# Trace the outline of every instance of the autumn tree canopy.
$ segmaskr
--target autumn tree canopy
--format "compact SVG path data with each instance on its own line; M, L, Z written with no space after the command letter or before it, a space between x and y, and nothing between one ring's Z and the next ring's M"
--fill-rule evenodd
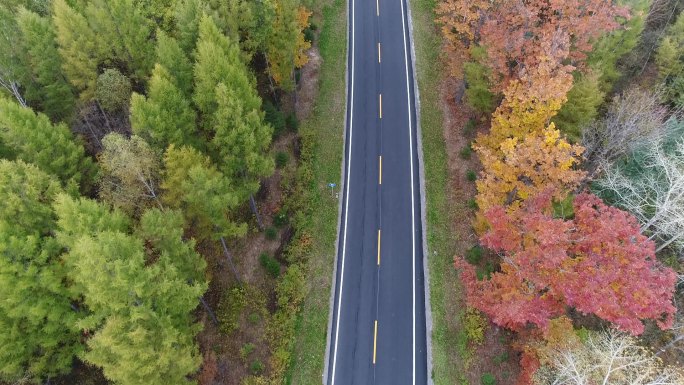
M508 213L502 205L491 208L485 215L492 228L481 238L482 244L500 253L502 257L500 271L493 273L489 279L478 281L474 268L458 257L455 262L466 285L468 303L489 315L496 324L515 330L523 330L529 323L545 329L550 320L564 314L569 307L585 314L593 314L633 334L641 334L644 330L643 320L655 320L661 328L667 328L672 324L675 308L672 303L676 275L672 270L663 266L655 259L655 244L641 234L637 220L630 214L606 205L596 196L584 193L575 197L573 204L574 216L570 219L553 217L551 193L545 192L527 201L522 209Z

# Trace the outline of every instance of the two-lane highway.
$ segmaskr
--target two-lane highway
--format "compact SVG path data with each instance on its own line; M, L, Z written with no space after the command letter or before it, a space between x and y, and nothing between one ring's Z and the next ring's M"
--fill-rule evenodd
M428 383L420 192L419 165L408 13L406 0L349 0L348 97L341 221L330 333L327 377L323 381L330 385L360 384L421 385Z

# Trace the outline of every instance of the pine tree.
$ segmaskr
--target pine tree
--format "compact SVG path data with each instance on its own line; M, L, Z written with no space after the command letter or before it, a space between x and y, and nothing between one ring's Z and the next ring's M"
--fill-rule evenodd
M246 232L246 225L233 222L230 217L231 211L241 203L234 191L228 179L212 165L210 159L191 147L185 147L177 148L172 145L167 150L164 157L165 175L162 185L164 192L164 200L169 206L180 208L186 216L187 225L196 230L201 235L210 235L215 238L223 236L243 236Z
M90 100L94 97L98 73L98 66L109 54L109 45L101 42L89 25L85 17L77 12L68 5L65 0L53 0L53 21L55 25L58 45L63 62L62 66L65 75L71 84L79 91L81 100Z
M272 174L274 167L274 162L268 152L272 134L272 128L263 122L263 113L256 109L248 109L234 93L223 84L219 84L216 88L218 100L218 109L215 115L214 124L215 134L211 143L218 156L220 166L223 172L235 180L239 194L246 199L251 194L255 193L259 187L259 179Z
M162 31L157 31L157 42L156 53L157 63L166 69L170 74L173 82L182 92L185 97L189 98L192 96L193 80L193 69L192 64L175 38L170 37Z
M302 26L298 21L298 14L299 8L296 0L276 0L275 5L275 15L271 29L271 35L267 38L266 43L265 52L268 64L268 71L270 75L279 86L285 90L292 90L294 86L294 70L297 65L297 60L301 48L298 44L304 29L308 23Z
M132 0L91 0L85 10L85 14L92 29L97 35L101 43L110 47L109 59L126 62L128 72L135 81L142 82L149 76L154 60L153 52L152 31L152 23L145 18L140 8L135 5Z
M199 35L199 26L204 10L202 0L179 0L176 9L175 17L177 30L175 36L177 37L179 45L187 57L192 57Z
M90 159L86 157L83 146L76 142L69 128L63 123L53 125L47 116L41 113L36 114L30 109L0 97L0 138L5 146L9 148L17 158L36 165L44 171L56 176L71 189L77 187L80 183L84 184L84 188L88 187L93 173L94 167Z
M69 243L69 252L63 257L72 283L81 293L89 315L78 323L79 327L94 334L87 342L88 350L81 355L84 361L101 367L106 377L116 384L173 384L194 383L187 378L197 370L201 362L197 346L193 340L200 327L192 321L191 313L207 287L204 277L205 262L194 250L194 243L182 241L181 214L173 211L149 210L142 215L139 228L130 234L112 219L121 214L111 213L101 204L84 200L78 202L63 195L56 208L60 221L59 239ZM96 213L111 217L103 222L95 221ZM73 219L80 216L86 217L87 226Z
M24 43L17 25L15 8L8 4L2 4L0 7L0 87L0 91L17 99L20 103L25 104L27 100L31 101L37 98L38 88L30 75L27 55L24 48Z
M601 91L600 74L590 72L585 75L577 74L573 86L568 94L568 100L559 111L553 120L561 131L571 142L577 142L581 140L582 133L582 129L596 118L599 106L603 103L605 97L605 93Z
M75 102L72 90L61 71L62 61L57 48L55 32L51 21L33 12L22 8L17 15L17 23L21 31L29 62L36 82L40 87L41 96L40 107L53 121L67 120L72 114Z
M152 146L161 152L170 144L182 145L196 143L196 115L189 102L182 93L174 84L173 79L163 66L157 64L154 70L148 86L148 98L138 94L133 94L131 102L131 125L134 133L142 137Z
M37 380L69 371L75 354L80 350L79 336L74 326L79 315L72 307L68 292L63 284L65 273L59 259L60 248L51 234L56 227L54 215L50 203L61 190L59 182L34 166L20 161L0 160L0 299L0 353L0 377L10 381L23 379Z
M204 117L203 128L211 139L211 154L220 171L234 182L239 195L245 199L258 190L259 178L270 174L273 169L273 161L267 153L272 134L272 128L264 123L260 97L256 92L253 78L241 61L238 47L224 36L209 17L204 17L200 25L200 36L197 48L197 61L195 67L195 85L194 100Z

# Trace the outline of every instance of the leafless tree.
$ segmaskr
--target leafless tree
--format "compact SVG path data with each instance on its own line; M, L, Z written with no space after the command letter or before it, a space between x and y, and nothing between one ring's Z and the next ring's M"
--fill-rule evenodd
M623 167L613 165L606 167L602 177L595 182L604 193L608 192L615 197L617 204L635 215L640 222L642 232L648 234L658 245L657 252L671 245L680 250L684 249L684 140L680 139L674 143L673 149L666 150L662 141L646 145L642 151L635 153L640 167L637 173L633 170L629 171Z
M684 377L680 369L664 366L661 360L648 349L640 346L635 338L614 330L592 333L585 342L576 347L560 349L551 352L547 362L535 375L535 383L540 385L684 385Z
M587 169L591 178L595 177L612 164L619 158L645 143L657 142L664 132L664 127L668 112L660 103L661 93L646 91L636 88L625 91L622 95L617 95L610 104L607 112L603 118L596 121L583 131L582 143L585 148L585 155Z

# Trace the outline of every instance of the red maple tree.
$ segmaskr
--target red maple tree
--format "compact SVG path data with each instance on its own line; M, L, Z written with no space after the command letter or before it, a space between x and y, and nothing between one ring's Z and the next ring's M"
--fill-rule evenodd
M595 195L584 193L576 196L573 202L574 214L570 220L553 216L551 193L546 191L526 201L522 209L509 212L502 206L496 206L484 213L491 229L480 238L483 245L500 253L502 259L500 271L493 273L489 279L477 280L474 267L458 257L455 262L465 284L469 304L489 315L495 323L513 330L521 330L530 323L545 329L550 320L566 313L568 306L586 314L593 314L633 334L640 334L644 331L643 319L655 320L662 329L671 326L675 309L672 303L676 274L655 259L655 244L640 233L637 221L631 214L606 205Z

